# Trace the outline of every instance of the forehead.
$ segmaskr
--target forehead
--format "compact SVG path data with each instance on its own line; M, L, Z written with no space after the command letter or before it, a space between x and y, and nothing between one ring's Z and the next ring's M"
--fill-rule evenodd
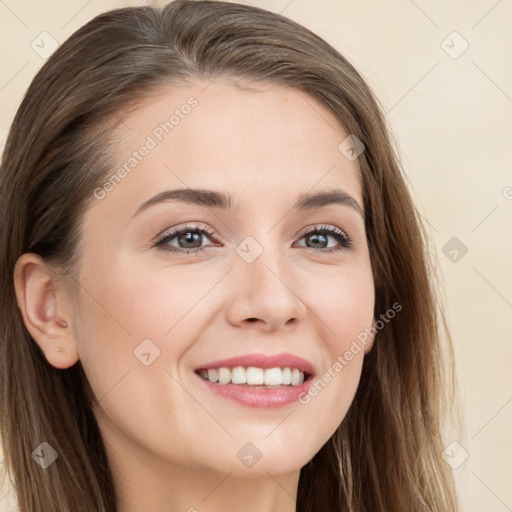
M348 135L332 112L314 98L292 88L269 83L239 84L228 78L219 78L211 82L193 81L185 84L162 87L154 91L128 111L120 113L121 122L116 131L116 166L106 178L111 184L101 207L108 204L131 215L140 203L151 196L166 189L187 188L215 189L228 191L234 208L239 209L249 200L280 202L283 208L288 201L294 203L299 196L316 188L342 188L354 196L362 206L358 164L346 158L339 148Z

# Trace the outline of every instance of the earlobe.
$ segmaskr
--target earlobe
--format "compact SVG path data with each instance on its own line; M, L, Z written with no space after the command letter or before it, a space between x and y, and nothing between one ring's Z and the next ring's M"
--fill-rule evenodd
M72 332L65 317L70 318L64 309L66 296L65 291L61 283L52 278L53 271L46 264L41 256L33 253L26 253L19 258L14 269L14 282L17 301L25 325L30 335L42 350L48 362L58 368L67 368L76 363L79 358L77 346Z

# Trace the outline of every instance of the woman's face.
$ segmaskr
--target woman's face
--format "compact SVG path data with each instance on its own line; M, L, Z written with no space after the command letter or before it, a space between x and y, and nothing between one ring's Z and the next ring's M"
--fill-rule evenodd
M297 470L313 457L340 425L356 393L364 356L371 343L356 352L353 341L373 323L374 287L364 226L362 191L356 160L340 144L348 137L331 112L308 95L280 86L270 85L239 88L226 78L163 89L129 112L119 114L117 165L95 196L84 218L80 274L80 293L71 324L81 361L97 401L93 408L110 453L152 462L152 467L172 466L246 475L276 475ZM249 359L255 355L271 356L292 355L306 361L312 374L298 389L291 385L262 389L253 385L209 383L196 371L224 359L248 356L247 360L226 366L300 368L302 363L290 359ZM298 208L295 204L304 196L336 190L342 193L337 201L314 200ZM192 201L193 189L229 198L229 206L211 196ZM178 189L187 194L158 202L146 203L153 197ZM315 378L324 382L316 393L305 393ZM273 371L266 376L286 379L287 372ZM248 371L257 381L265 369ZM243 371L236 369L235 374L243 380ZM187 228L181 235L166 235ZM231 398L221 393L233 389Z

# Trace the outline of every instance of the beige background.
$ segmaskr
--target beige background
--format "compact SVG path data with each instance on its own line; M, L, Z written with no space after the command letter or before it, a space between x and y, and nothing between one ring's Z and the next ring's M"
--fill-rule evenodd
M448 314L455 345L460 386L465 407L465 438L447 440L461 443L448 451L452 465L460 465L466 450L470 457L454 470L466 512L512 512L512 370L512 271L512 222L512 68L509 61L512 48L512 4L506 0L457 1L395 0L391 1L279 0L253 0L248 3L282 13L318 33L345 55L366 78L381 100L396 138L420 208L429 227L439 260L438 268L444 276ZM45 60L30 45L39 43L39 53L51 49L51 38L61 42L95 15L111 8L148 3L131 1L57 0L43 2L23 0L0 0L1 73L0 78L0 143L2 148L14 113L30 81ZM0 512L13 510L13 493L6 489L0 492ZM453 237L469 251L454 262L453 246L443 247Z

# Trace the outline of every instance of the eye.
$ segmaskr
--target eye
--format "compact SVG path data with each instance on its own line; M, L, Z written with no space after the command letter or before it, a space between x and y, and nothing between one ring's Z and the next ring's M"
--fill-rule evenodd
M186 226L164 234L154 245L162 248L163 249L172 252L176 252L193 253L202 251L206 248L201 246L202 238L206 235L209 237L213 236L213 232L208 229L195 226ZM175 239L178 241L178 247L171 245L170 242Z
M164 234L161 238L156 241L155 246L170 252L187 254L200 252L219 244L213 244L209 246L202 246L204 236L209 239L215 235L209 228L189 225L176 229ZM301 245L300 247L316 249L320 249L320 252L327 253L352 248L352 240L345 232L335 227L322 225L321 227L315 226L313 230L308 231L301 236L300 240L304 239L308 240L313 245ZM328 241L330 237L338 242L338 246L334 246L328 247ZM177 245L170 242L177 240Z
M327 253L351 248L353 244L352 239L343 231L335 227L323 225L319 227L315 226L314 229L307 232L301 236L301 239L306 239L313 244L312 248L317 248L322 249L321 252ZM329 237L334 239L342 246L326 248L326 244L328 244ZM312 246L305 246L301 246L310 248Z

